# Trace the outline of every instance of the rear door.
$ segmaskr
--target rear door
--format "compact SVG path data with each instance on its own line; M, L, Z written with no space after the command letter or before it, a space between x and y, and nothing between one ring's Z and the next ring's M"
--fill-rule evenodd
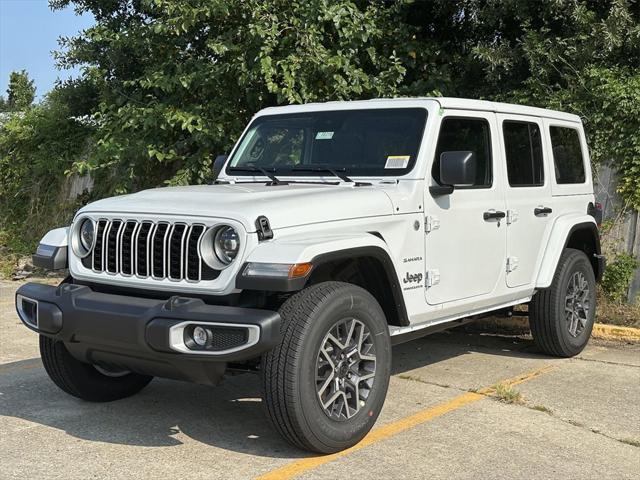
M502 275L506 250L506 226L504 220L495 216L505 213L500 151L495 113L487 112L446 110L441 118L435 155L432 160L429 185L439 185L439 159L442 152L449 151L474 151L477 161L476 180L474 186L457 188L449 195L433 196L427 188L425 195L425 209L427 217L426 251L427 279L426 301L432 305L467 299L473 301L480 296L490 294L495 290Z
M504 180L506 196L507 216L506 226L507 236L506 282L508 287L518 287L533 284L538 263L555 215L552 199L551 176L546 166L550 164L543 148L545 131L543 122L541 118L518 115L498 114L498 120L502 150L504 154Z

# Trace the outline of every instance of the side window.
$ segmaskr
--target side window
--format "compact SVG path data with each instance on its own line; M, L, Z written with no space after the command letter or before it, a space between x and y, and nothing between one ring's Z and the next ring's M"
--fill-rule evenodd
M504 121L502 125L504 140L509 184L513 187L543 186L544 182L542 147L540 128L536 123L513 121Z
M553 126L550 127L550 136L552 145L555 169L556 180L558 184L576 184L585 182L585 172L584 163L578 130L573 128Z
M476 180L473 186L468 188L484 188L492 186L492 173L490 139L490 127L488 122L484 119L459 118L449 117L442 120L432 171L432 177L440 185L440 156L443 152L452 151L474 151L477 161Z

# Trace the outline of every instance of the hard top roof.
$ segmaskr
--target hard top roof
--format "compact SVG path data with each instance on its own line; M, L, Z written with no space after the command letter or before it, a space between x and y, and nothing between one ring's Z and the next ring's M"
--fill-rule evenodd
M470 110L541 117L581 123L580 116L572 114L553 110L514 104L461 98L445 97L415 97L413 98L398 98L327 102L319 103L312 103L265 108L259 112L260 115L271 114L299 113L303 112L341 110L346 109L371 108L424 107L435 102L442 108L447 109Z

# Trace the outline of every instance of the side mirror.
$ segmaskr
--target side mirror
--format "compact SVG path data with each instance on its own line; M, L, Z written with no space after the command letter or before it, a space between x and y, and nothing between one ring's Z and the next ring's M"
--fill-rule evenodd
M221 172L228 157L227 155L218 155L214 161L213 166L213 181L217 180L218 177Z
M474 185L476 176L476 157L474 152L468 151L451 151L447 152L443 152L440 157L440 180L443 185L450 185L455 187L460 186L470 186Z
M440 185L432 186L428 189L433 196L438 196L451 194L455 187L467 186L471 186L475 184L476 170L476 157L474 152L468 151L450 151L444 152L440 155Z

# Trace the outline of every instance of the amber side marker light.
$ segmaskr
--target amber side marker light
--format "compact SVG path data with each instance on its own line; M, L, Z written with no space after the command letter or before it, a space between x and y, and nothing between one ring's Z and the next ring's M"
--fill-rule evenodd
M295 264L290 267L289 272L289 278L297 278L304 277L308 275L312 269L312 263L301 263L299 264Z

